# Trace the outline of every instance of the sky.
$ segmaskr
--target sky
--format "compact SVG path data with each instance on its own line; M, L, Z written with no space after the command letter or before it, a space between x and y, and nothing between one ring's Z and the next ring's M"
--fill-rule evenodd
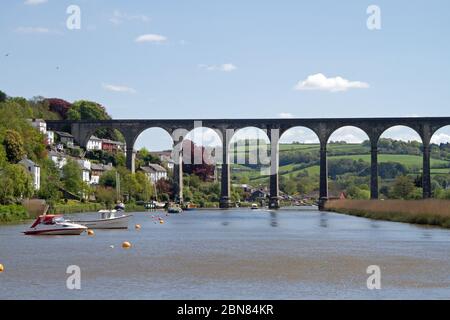
M93 100L105 106L113 118L236 118L450 116L450 40L450 2L446 0L417 1L407 0L285 1L228 0L222 1L191 0L187 1L51 0L7 0L0 3L0 89L9 95L30 98L34 96L56 97L71 101L82 99ZM171 146L170 137L159 129L149 129L138 138L137 147L146 146L152 149L165 149ZM292 129L283 137L284 141L311 142L316 138L305 129ZM355 129L344 128L334 134L332 139L357 142L367 138ZM72 15L66 11L71 4L79 7L81 15L79 29L69 29L66 22ZM418 137L412 130L393 128L386 136L408 140ZM369 30L367 20L373 21L373 11L367 12L369 5L376 5L379 10L380 29ZM450 141L450 130L443 130L434 137L435 142ZM214 141L206 129L205 140Z

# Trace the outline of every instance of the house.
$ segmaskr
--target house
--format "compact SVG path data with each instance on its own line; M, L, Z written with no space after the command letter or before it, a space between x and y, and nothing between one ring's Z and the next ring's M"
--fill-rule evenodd
M91 181L90 175L91 173L91 163L89 160L83 159L77 159L77 163L78 163L82 171L82 181L88 183L92 182Z
M140 170L144 172L149 180L153 183L155 183L161 179L167 179L167 170L163 167L157 164L152 164L150 163L146 166L140 167Z
M27 119L28 122L30 122L31 126L37 129L41 133L45 135L47 131L47 129L46 122L42 119Z
M86 150L102 150L102 139L99 138L95 136L91 136L87 143Z
M33 178L33 185L35 190L39 190L40 188L40 169L39 165L38 165L32 161L26 158L25 158L19 162L22 166L24 166L29 173L30 173Z
M150 152L150 154L159 158L162 164L164 164L169 170L173 170L174 168L175 163L173 159L172 158L172 151L159 151L157 152Z
M116 153L120 151L121 152L125 152L125 143L119 141L115 141L107 139L101 139L102 146L102 150L112 153Z
M99 180L100 178L105 172L113 169L113 167L111 163L107 165L102 164L92 163L91 165L91 169L90 184L99 184Z
M47 131L46 134L46 139L45 143L48 145L53 145L55 142L55 136L53 131Z
M73 147L74 143L74 137L70 133L58 131L54 131L57 136L59 141L69 147Z
M62 169L67 163L67 155L64 154L53 150L48 153L48 158L54 162L56 167L59 169Z
M256 190L252 192L250 196L250 201L257 201L264 200L266 199L268 195L265 191L261 190Z

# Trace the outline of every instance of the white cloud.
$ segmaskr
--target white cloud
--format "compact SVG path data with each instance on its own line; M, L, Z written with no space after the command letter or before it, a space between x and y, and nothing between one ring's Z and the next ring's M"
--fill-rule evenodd
M364 82L358 81L350 81L339 76L331 78L327 78L324 74L320 73L308 76L306 80L300 81L295 85L294 89L300 91L313 90L317 90L333 92L346 91L350 89L360 89L369 88L369 84Z
M344 141L348 143L360 143L364 141L369 139L366 133L360 129L355 127L347 126L348 127L343 127L337 130L330 136L329 141Z
M46 3L49 0L27 0L23 3L26 5L37 5Z
M421 142L422 141L418 133L412 129L408 127L399 125L401 126L395 126L390 128L384 132L381 136L381 138L388 138L396 140L407 141L405 142L412 141L417 141Z
M290 113L284 112L282 112L278 114L278 117L281 118L294 118L294 115Z
M109 91L125 93L129 93L133 94L137 92L135 89L125 86L109 84L102 84L103 88Z
M147 42L151 42L160 43L166 41L167 39L166 37L161 35L155 34L146 34L138 36L135 40L135 42L140 43Z
M43 27L18 27L17 29L16 27L16 32L24 34L48 34L52 32L50 29Z
M286 131L280 138L280 143L293 143L294 141L308 144L313 143L319 143L319 140L317 136L311 129L304 127L295 127Z
M140 15L132 15L122 12L118 10L114 10L112 17L108 20L112 23L117 25L122 23L125 21L139 21L145 23L150 21L150 19L148 16L139 14Z
M208 71L214 71L231 72L236 70L237 68L234 64L230 63L224 63L226 64L216 65L212 65L200 64L199 67Z
M435 133L431 139L431 143L439 144L444 143L450 143L450 135L445 133Z

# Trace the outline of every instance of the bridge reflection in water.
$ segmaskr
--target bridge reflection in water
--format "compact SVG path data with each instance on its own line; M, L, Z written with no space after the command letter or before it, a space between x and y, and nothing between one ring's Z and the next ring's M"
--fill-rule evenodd
M317 118L309 119L294 118L288 119L209 119L197 120L191 119L175 120L165 119L129 120L125 119L119 120L47 121L47 126L49 130L65 131L69 130L80 145L85 147L90 137L100 128L118 129L123 135L126 142L126 165L134 173L135 167L135 157L134 144L139 135L148 128L158 127L163 129L171 135L175 147L174 152L180 155L182 151L181 142L188 133L197 127L200 122L202 127L213 129L221 139L222 148L221 192L220 207L225 208L230 207L230 170L229 151L231 139L236 131L248 127L254 127L262 129L266 132L270 142L271 165L270 176L270 208L279 208L278 162L279 146L279 137L288 130L295 127L305 127L311 129L318 137L320 144L320 179L319 190L320 202L322 206L328 198L327 147L328 138L338 129L347 126L357 127L365 132L369 138L371 147L371 169L370 190L372 199L378 199L378 142L382 133L394 126L406 126L416 131L421 138L423 149L423 163L422 174L423 198L431 198L430 157L430 142L434 133L441 128L450 124L450 117L406 117L404 118L329 118L321 119ZM178 156L174 169L174 191L179 202L183 202L182 164L182 156Z

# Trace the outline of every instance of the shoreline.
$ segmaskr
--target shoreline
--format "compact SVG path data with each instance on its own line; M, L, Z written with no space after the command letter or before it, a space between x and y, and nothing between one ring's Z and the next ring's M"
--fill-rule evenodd
M325 211L333 212L371 219L385 221L406 223L424 226L438 227L443 228L450 229L450 201L444 200L426 199L428 200L334 200L328 201L325 205Z

